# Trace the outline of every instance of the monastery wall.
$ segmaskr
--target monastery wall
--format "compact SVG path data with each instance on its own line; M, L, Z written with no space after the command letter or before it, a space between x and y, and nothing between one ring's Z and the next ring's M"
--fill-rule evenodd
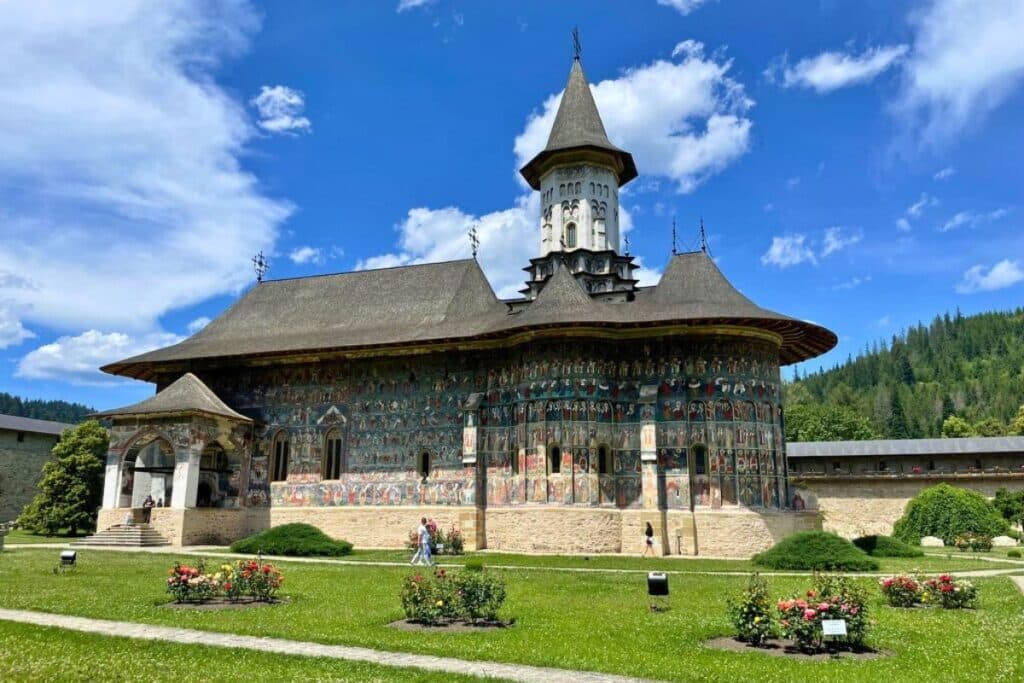
M1024 476L1004 474L970 474L972 475L931 476L913 475L871 476L859 477L851 475L817 478L792 479L790 484L806 500L808 508L817 507L822 517L822 528L848 538L874 534L891 535L894 524L902 515L908 501L924 488L943 482L955 486L976 491L991 498L1000 487L1015 491L1024 489Z
M50 457L52 449L59 437L22 431L22 441L17 440L19 432L0 430L0 522L14 521L37 492L37 486L42 476L43 465Z

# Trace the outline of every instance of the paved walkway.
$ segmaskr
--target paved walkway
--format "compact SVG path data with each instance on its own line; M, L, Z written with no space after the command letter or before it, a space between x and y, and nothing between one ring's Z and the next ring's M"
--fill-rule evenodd
M752 570L667 569L662 565L656 568L624 569L620 568L560 567L536 565L506 565L487 562L486 566L490 569L562 572L577 573L644 574L655 571L678 575L749 576ZM250 558L250 554L224 552L217 546L187 546L125 547L110 546L106 547L76 547L80 553L97 551L140 552L209 558ZM276 562L326 564L347 566L410 567L408 562L376 560L344 560L332 558L299 557L263 555L263 559ZM959 576L977 578L1000 576L1024 571L1024 562L999 558L975 558L1012 566L1002 569L993 569L954 571ZM64 548L70 547L66 544L37 543L33 544L10 544L4 547L12 549ZM809 571L787 571L767 572L761 571L762 576L806 576L814 573ZM446 568L460 568L464 566L463 562L449 563L439 562L436 566ZM851 576L876 577L883 576L880 572L868 573L848 573ZM683 566L688 560L681 557L678 561Z
M119 621L94 619L23 610L0 609L0 620L43 626L56 627L100 635L229 648L236 648L281 654L366 662L393 667L409 667L439 672L535 683L653 683L642 679L607 674L482 661L471 661L445 657L375 650L366 648L221 633Z
M1024 576L1016 575L1008 577L1018 586L1022 593L1024 593Z

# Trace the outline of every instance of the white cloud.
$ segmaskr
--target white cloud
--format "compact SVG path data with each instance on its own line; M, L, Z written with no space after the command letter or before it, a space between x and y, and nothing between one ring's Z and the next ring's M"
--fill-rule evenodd
M805 243L806 237L802 234L773 237L771 245L766 253L761 256L761 263L765 265L773 265L784 269L804 262L817 263L814 251Z
M208 325L212 320L206 316L202 316L195 319L188 323L187 330L190 335L196 333Z
M24 327L21 322L15 315L13 311L0 303L0 349L16 346L27 339L35 337L34 333Z
M833 285L832 290L836 291L847 290L851 290L858 287L863 284L870 282L872 278L869 275L862 278L857 275L849 280Z
M400 0L396 11L400 13L401 12L416 8L429 6L437 0Z
M0 228L5 243L0 252L0 299L10 301L21 322L74 335L86 330L119 330L135 338L156 333L161 315L219 294L235 292L253 279L249 258L255 250L272 250L280 225L291 212L290 204L266 197L239 161L256 133L243 105L214 83L213 70L224 60L242 53L259 22L251 6L239 1L207 2L184 0L172 3L79 3L59 11L40 3L6 4L0 28ZM34 351L24 368L28 377L40 356Z
M249 101L257 110L259 114L258 126L271 133L294 134L311 131L311 122L307 117L301 116L305 103L303 93L283 85L279 85L271 87L263 85L258 96Z
M1002 218L1007 214L1007 210L1001 208L988 212L979 214L971 211L962 211L957 213L938 228L940 232L948 232L962 227L977 228L984 224L993 222Z
M938 200L926 193L922 193L918 201L908 207L906 211L907 215L916 218L920 217L925 209L934 206L938 204Z
M77 336L63 336L30 352L20 360L16 372L16 376L33 379L65 380L77 385L111 385L126 381L101 373L97 368L108 363L181 341L182 337L172 334L159 332L135 336L117 332L105 333L95 330L89 330Z
M783 87L803 87L812 89L819 93L827 93L845 87L869 81L890 67L908 51L907 45L870 47L859 55L848 54L843 52L827 51L813 57L804 58L791 67L787 64L785 55L765 73L771 81L777 80L777 72L781 72L781 80Z
M938 181L942 181L947 180L953 176L956 171L953 166L949 166L940 170L934 174L933 178Z
M324 255L322 249L309 246L303 246L293 249L289 254L290 260L296 264L304 264L308 263L317 264L322 264L324 260Z
M610 138L614 144L633 153L638 166L645 175L663 176L674 181L679 191L690 192L706 179L722 170L745 153L749 149L752 121L746 116L754 103L745 93L743 85L729 76L732 62L717 55L705 56L703 44L690 40L678 44L672 52L672 61L661 60L625 70L618 78L601 81L591 88ZM545 146L561 97L559 93L547 98L540 111L531 115L514 145L518 169Z
M904 66L904 84L894 109L905 118L908 128L925 142L934 143L949 139L964 129L977 128L984 117L1006 100L1024 78L1024 42L1019 34L1024 22L1024 3L1019 0L935 0L910 16L916 32L913 46Z
M828 256L845 248L861 241L863 234L859 231L851 233L840 227L837 226L826 229L824 237L824 242L821 254L824 257Z
M992 266L987 273L982 265L974 265L964 273L961 282L955 287L958 293L966 294L984 291L991 291L1006 288L1024 280L1024 270L1022 270L1018 261L1012 261L1005 259Z
M875 326L881 328L885 328L890 326L892 322L890 314L886 314L880 318L875 322Z
M910 222L905 218L901 217L896 220L896 226L899 231L904 232L908 232L912 229Z
M707 0L657 0L658 5L669 7L674 9L684 16L689 14L707 2Z
M792 189L796 187L800 184L801 180L800 176L794 176L786 179L786 185L788 189Z

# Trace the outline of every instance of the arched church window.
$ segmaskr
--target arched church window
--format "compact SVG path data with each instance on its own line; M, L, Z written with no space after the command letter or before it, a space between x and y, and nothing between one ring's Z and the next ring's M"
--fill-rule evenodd
M286 431L282 430L274 437L271 474L271 481L287 481L290 446Z
M582 187L580 182L576 182L575 185L575 193L578 194L581 192L581 187Z
M560 192L560 196L564 196L566 188L565 184L560 184L559 188Z
M326 434L324 445L324 457L321 471L323 479L330 480L339 479L343 470L342 457L342 440L339 430L333 429Z
M595 183L591 182L590 185L590 193L593 195L595 192Z
M703 475L707 473L707 450L705 446L701 444L697 444L692 449L694 464L694 475Z
M601 445L598 449L598 473L601 475L607 475L612 473L611 458L610 450L607 445Z
M431 454L427 451L421 451L418 457L417 470L420 478L425 479L429 477L431 466Z
M548 457L547 461L548 469L548 474L560 474L561 458L561 448L557 445L551 445L548 450Z
M576 248L576 227L575 223L568 223L566 226L566 236L565 240L567 248Z

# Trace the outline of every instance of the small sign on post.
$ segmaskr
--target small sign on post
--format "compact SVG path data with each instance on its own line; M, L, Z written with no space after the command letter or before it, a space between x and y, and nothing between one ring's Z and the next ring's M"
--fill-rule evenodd
M827 619L821 621L823 636L838 636L847 637L847 627L846 620L842 619Z

